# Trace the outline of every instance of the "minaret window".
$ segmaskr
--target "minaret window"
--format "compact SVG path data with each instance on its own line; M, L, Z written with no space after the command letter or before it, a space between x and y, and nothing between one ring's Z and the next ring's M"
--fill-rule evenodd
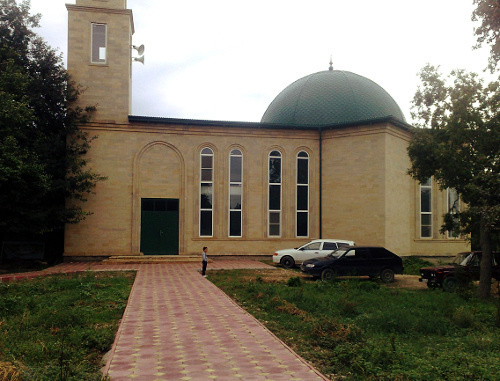
M107 34L107 24L100 24L92 23L92 42L91 63L106 63Z

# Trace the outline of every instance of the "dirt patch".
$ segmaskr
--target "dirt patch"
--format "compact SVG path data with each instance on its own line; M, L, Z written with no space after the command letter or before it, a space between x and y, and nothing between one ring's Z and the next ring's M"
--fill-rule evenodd
M317 280L309 275L296 270L286 269L279 267L275 267L272 269L252 270L252 275L243 278L247 281L254 281L258 278L264 282L269 283L280 283L287 282L290 278L299 277L305 282L313 282ZM425 289L427 288L426 284L419 282L419 276L415 275L396 275L394 282L388 284L389 287L394 288L419 289ZM368 277L356 277L359 279L367 281L373 281Z
M419 282L419 276L415 275L396 275L395 278L394 282L390 283L389 287L397 288L416 289L427 289L427 285L425 283Z
M266 283L280 283L285 282L289 279L293 277L309 278L314 279L311 277L309 277L299 271L298 271L276 267L269 269L255 269L251 270L251 275L245 276L242 278L246 281L255 281L257 278L262 281Z

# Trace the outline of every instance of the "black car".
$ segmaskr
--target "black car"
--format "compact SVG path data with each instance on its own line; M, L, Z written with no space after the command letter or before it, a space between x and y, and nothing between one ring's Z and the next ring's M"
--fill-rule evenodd
M301 270L323 280L330 280L336 276L351 275L376 277L380 277L382 281L387 283L394 281L394 274L403 274L403 266L402 259L397 255L382 247L371 247L350 246L341 248L322 258L317 258L304 261L301 266Z

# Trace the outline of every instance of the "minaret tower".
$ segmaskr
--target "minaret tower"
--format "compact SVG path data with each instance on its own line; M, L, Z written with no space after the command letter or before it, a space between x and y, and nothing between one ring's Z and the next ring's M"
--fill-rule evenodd
M119 123L128 123L128 116L131 112L132 38L134 27L132 11L126 8L126 0L76 0L76 4L66 4L68 12L68 71L74 81L86 90L80 96L77 104L81 107L96 105L98 111L94 114L93 121L98 122Z

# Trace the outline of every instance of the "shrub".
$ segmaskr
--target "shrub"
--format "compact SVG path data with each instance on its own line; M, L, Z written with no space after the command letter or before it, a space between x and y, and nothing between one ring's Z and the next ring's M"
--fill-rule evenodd
M313 334L321 345L326 348L334 348L338 345L344 343L349 343L353 344L363 341L363 333L361 329L355 325L340 323L331 318L323 318L313 324Z
M475 317L473 312L466 306L459 306L454 312L452 316L452 320L458 327L465 328L470 328L474 326L475 322Z
M380 283L372 281L362 281L364 282L359 282L358 287L361 291L366 292L374 292L380 289L381 286Z
M0 380L13 381L18 381L22 380L21 376L22 372L22 366L18 365L17 366L13 364L10 362L0 361Z
M413 275L417 275L421 274L419 272L420 268L425 267L433 266L433 263L429 261L425 260L422 259L416 256L410 256L408 257L403 257L404 274Z
M285 300L277 300L277 303L276 310L290 315L294 315L306 318L308 313L304 311L292 304Z
M287 282L287 286L292 287L300 287L302 283L300 277L290 277Z
M340 312L342 316L354 316L358 314L357 307L357 303L354 301L347 298L343 298L338 301L338 307Z

